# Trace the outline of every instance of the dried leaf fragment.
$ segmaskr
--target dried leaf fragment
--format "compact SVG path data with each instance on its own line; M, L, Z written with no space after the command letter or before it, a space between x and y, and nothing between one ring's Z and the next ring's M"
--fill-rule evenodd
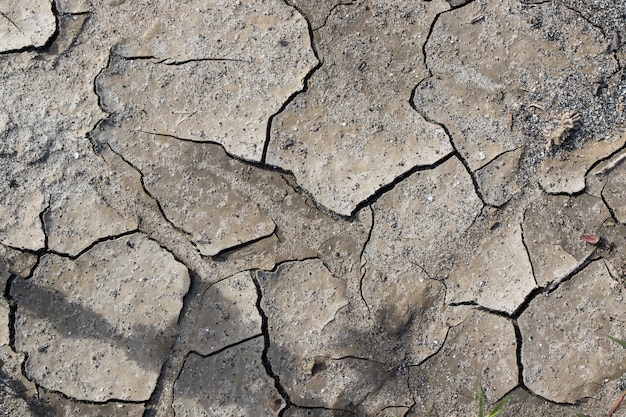
M581 239L586 242L590 244L594 245L598 244L600 240L600 236L597 234L583 234L582 236L581 234Z

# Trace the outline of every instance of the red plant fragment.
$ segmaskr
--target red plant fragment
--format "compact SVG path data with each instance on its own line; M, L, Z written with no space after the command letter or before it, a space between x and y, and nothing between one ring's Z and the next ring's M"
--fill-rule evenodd
M614 404L610 411L609 412L608 417L612 417L615 412L619 407L623 401L626 396L626 391L624 391Z
M590 244L594 245L598 244L600 240L600 236L597 234L583 234L582 236L581 234L581 239L586 242Z

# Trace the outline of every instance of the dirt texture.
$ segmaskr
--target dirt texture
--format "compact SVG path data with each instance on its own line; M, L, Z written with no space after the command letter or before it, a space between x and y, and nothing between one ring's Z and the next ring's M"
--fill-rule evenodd
M626 387L626 350L609 338L626 340L626 4L621 0L235 0L185 1L39 0L4 2L0 5L0 350L0 416L172 416L396 417L480 415L477 389L483 391L485 412L507 398L502 416L605 416Z

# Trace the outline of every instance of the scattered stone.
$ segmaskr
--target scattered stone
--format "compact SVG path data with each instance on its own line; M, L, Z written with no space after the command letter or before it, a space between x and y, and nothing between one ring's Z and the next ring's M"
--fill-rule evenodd
M75 187L75 191L70 190L62 195L52 195L50 205L43 215L45 232L48 238L48 249L72 256L76 255L93 243L105 237L118 235L138 228L138 223L122 217L118 212L102 199L92 187L88 186Z
M27 376L44 387L77 399L91 401L106 401L112 399L143 401L149 398L155 386L160 369L168 354L175 332L183 296L190 285L187 269L156 243L139 233L98 244L75 260L50 254L43 256L30 280L15 280L10 292L17 303L15 345L18 351L29 354L26 369Z
M411 368L409 380L417 402L427 404L440 415L470 415L475 413L477 409L476 402L469 400L476 397L476 390L481 384L488 402L493 402L501 398L517 385L518 371L516 360L516 342L513 324L505 318L474 309L460 324L450 329L444 347L434 356L418 367Z
M526 298L536 286L532 266L522 240L522 228L518 225L497 231L486 238L477 249L472 259L468 259L452 272L446 283L446 301L450 303L475 302L486 308L505 312L511 314L519 308Z
M189 355L174 388L174 401L172 406L176 415L221 417L226 416L277 416L280 410L284 408L285 402L275 388L273 379L268 376L261 359L264 343L263 337L259 337L232 347L222 352L205 358L193 353Z
M53 13L50 0L17 0L0 4L0 52L4 52L21 49L27 47L39 47L45 45L49 38L54 34L56 27L56 20Z
M476 171L476 177L478 186L486 204L499 207L505 204L516 194L520 192L520 189L516 182L517 173L519 162L522 152L522 148L513 151L504 153L498 156L487 165Z
M448 137L442 128L427 121L411 108L409 101L414 86L428 74L423 62L422 45L435 15L448 7L447 2L439 1L406 4L400 0L369 5L364 3L333 9L325 25L316 32L318 54L324 63L309 79L307 92L297 95L273 120L266 162L293 172L300 185L314 196L320 204L344 216L350 216L360 204L402 175L418 166L432 165L452 152Z
M207 355L248 338L261 334L261 317L256 306L257 298L257 291L249 272L242 272L236 275L223 280L213 285L204 292L201 309L198 313L195 324L195 337L190 343L189 349L203 355Z
M586 397L594 397L604 382L622 375L626 370L624 349L608 339L607 334L624 340L625 317L624 288L612 278L601 260L592 263L549 295L536 297L518 319L522 342L521 355L524 383L534 393L554 402L563 403L574 403Z
M590 251L590 246L579 237L585 233L593 233L599 231L603 223L610 217L610 213L600 198L584 194L575 197L563 196L550 196L544 195L531 203L526 211L522 225L524 240L538 285L543 287L553 281L570 273L580 260L584 258Z

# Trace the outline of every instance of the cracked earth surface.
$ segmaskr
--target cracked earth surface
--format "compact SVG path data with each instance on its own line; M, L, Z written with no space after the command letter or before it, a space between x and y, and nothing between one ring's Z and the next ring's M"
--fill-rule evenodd
M504 415L529 416L605 415L626 384L626 352L606 337L626 338L626 32L626 7L621 0L387 0L247 0L227 1L22 0L0 3L0 279L5 290L0 300L0 416L464 416L477 414L476 387L481 386L490 405L510 394Z

